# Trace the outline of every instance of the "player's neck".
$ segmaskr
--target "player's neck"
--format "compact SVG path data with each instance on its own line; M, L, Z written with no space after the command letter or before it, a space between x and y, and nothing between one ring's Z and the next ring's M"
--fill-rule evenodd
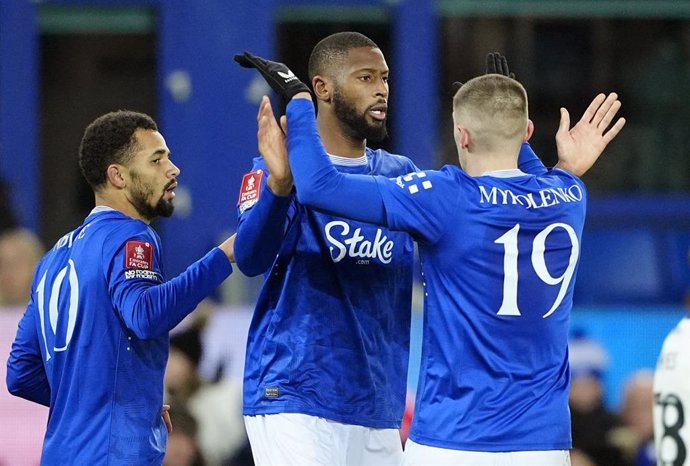
M132 218L140 220L150 225L150 219L144 218L140 214L127 198L123 192L113 192L105 189L95 194L95 206L106 206L118 211Z
M343 157L355 158L364 156L366 144L366 139L354 139L346 134L342 128L342 124L336 119L334 115L327 115L326 112L320 112L317 118L317 122L318 130L327 153Z
M464 159L464 163L461 164L464 171L471 176L480 176L488 172L506 170L517 169L517 160L515 156L487 154L467 154Z

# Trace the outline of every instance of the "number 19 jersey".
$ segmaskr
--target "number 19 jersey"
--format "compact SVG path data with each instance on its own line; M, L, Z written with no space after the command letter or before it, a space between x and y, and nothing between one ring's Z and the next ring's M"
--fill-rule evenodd
M424 328L421 366L415 413L409 438L418 443L443 448L479 451L559 450L571 448L570 416L568 405L569 370L567 346L568 325L586 206L585 186L577 177L557 168L537 177L515 170L493 172L486 176L472 177L457 167L447 166L441 170L414 173L391 180L376 178L384 201L389 228L410 232L418 243L422 264L424 291Z

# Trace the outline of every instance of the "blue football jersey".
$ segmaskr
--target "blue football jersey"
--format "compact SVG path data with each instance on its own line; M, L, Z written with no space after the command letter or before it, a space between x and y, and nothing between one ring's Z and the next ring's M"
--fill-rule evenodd
M51 407L42 455L42 465L153 465L162 463L167 439L166 429L161 414L163 399L163 377L169 350L168 331L196 307L199 301L222 282L232 270L226 256L217 247L172 281L164 282L160 258L161 250L159 237L149 225L112 209L96 208L80 227L61 238L39 263L35 275L30 302L20 324L8 363L8 386L12 393Z
M385 205L388 227L411 232L418 242L424 277L424 328L421 365L415 414L410 436L415 442L445 448L482 451L571 449L570 418L568 404L569 371L567 348L567 333L586 205L586 191L583 183L575 176L556 168L541 176L528 175L516 170L495 172L488 176L471 177L456 166L446 166L442 170L413 173L393 180L376 178Z
M267 270L249 332L245 368L244 391L244 414L300 413L322 417L344 423L379 428L396 428L400 426L404 409L409 345L413 256L413 242L407 233L314 211L303 207L292 194L284 210L284 226ZM255 159L253 173L246 176L239 202L240 222L236 244L247 244L246 222L252 222L252 211L271 194L264 185L260 199L256 198L258 179L265 185L268 172L261 159ZM355 174L377 174L394 177L416 169L409 159L380 150L367 149L365 164L337 166L341 172ZM238 265L242 271L243 261L238 258Z
M522 167L534 173L528 175L518 169L504 170L473 177L453 165L438 171L423 171L396 177L346 175L333 168L317 135L313 105L305 99L294 99L286 106L289 129L287 136L288 155L299 199L307 205L411 233L417 242L422 262L425 308L421 366L415 412L410 437L418 443L450 449L488 451L558 450L571 448L570 417L568 406L569 370L567 348L568 325L586 207L586 189L578 177L558 169L546 170L526 144L522 146L518 160ZM348 192L347 201L333 194L338 192Z

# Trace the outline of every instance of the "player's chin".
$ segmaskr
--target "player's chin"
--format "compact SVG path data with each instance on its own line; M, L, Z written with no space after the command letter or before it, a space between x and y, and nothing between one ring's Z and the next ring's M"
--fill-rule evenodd
M388 136L386 127L385 122L381 122L381 124L377 125L370 125L368 130L366 139L370 141L378 142L382 141Z
M168 200L164 199L161 199L156 206L156 211L158 216L165 217L169 217L173 215L174 209L174 205L172 199Z

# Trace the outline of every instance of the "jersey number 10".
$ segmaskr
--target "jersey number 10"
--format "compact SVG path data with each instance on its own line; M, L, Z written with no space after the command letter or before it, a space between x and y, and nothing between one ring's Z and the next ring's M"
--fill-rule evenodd
M79 283L74 262L70 259L68 265L59 271L50 287L50 294L48 304L48 314L50 326L55 337L55 344L52 349L55 352L65 351L70 343L74 330L77 316L79 296ZM58 311L58 303L61 288L66 276L68 276L69 288L69 306L67 314L68 319L66 333L64 340L64 345L57 347ZM46 350L46 362L51 359L51 350L48 346L46 334L45 304L46 284L47 272L41 279L36 290L38 303L37 304L40 320L43 340Z

